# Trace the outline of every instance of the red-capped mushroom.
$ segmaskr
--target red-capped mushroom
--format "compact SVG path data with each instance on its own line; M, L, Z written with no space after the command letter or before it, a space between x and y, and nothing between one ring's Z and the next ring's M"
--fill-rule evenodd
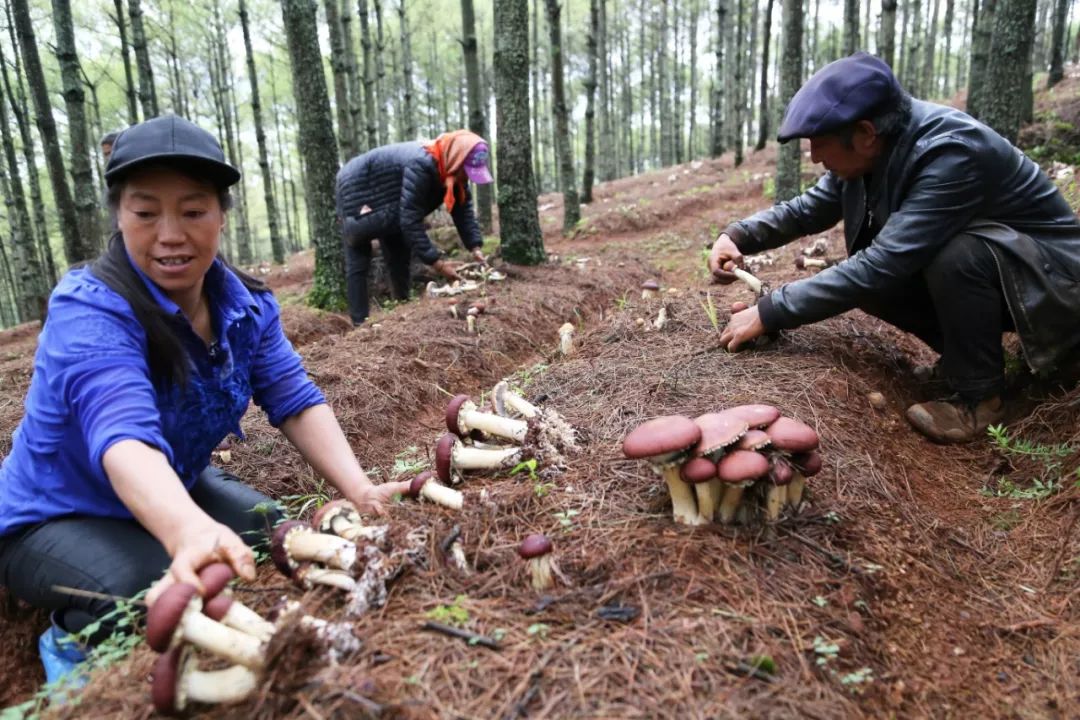
M819 473L824 465L819 453L815 450L807 452L794 454L790 459L792 464L796 471L788 488L788 501L796 512L800 508L805 490L805 478L811 477Z
M236 576L231 567L225 563L217 562L203 567L198 574L205 591L203 613L212 619L232 628L248 634L267 642L273 633L273 625L265 620L257 613L233 597L227 585Z
M647 461L656 473L662 476L666 483L672 500L675 522L691 525L697 525L703 522L697 510L694 494L689 486L680 478L680 467L701 438L701 428L691 419L678 415L659 417L641 424L623 439L623 452L629 458Z
M729 408L725 411L743 419L751 429L761 429L767 427L781 417L780 410L773 406L764 404L749 404Z
M660 289L659 283L653 279L648 279L643 282L641 286L642 292L641 297L644 301L656 297Z
M271 540L271 556L278 568L287 575L292 575L286 568L294 568L297 563L304 561L312 561L343 570L350 570L356 562L356 546L354 542L337 536L318 532L310 525L301 521L291 520L282 523L275 528Z
M756 452L744 450L733 450L720 459L717 465L717 475L726 485L720 509L721 523L728 524L733 522L745 489L769 473L769 462L766 457Z
M716 462L703 457L695 457L687 461L680 469L680 476L683 481L693 487L696 496L698 512L700 516L701 522L712 522L722 498L723 487L716 474Z
M434 475L431 471L423 471L410 481L409 496L413 498L423 497L437 504L460 511L463 505L463 495L458 491L440 484L435 480Z
M800 454L808 453L817 449L819 445L819 437L812 427L792 418L782 417L767 427L766 431L772 440L771 449L788 457ZM796 506L800 503L805 485L805 480L802 473L794 473L791 483L795 486L793 491L789 488L787 494L797 498Z
M468 447L461 443L455 435L446 432L438 441L435 449L436 473L439 481L446 485L452 484L455 472L462 470L490 470L508 467L516 463L521 455L521 449L516 447L497 449L484 449Z
M152 702L155 710L164 715L177 716L184 713L190 703L218 704L239 702L249 697L257 686L258 676L250 669L241 665L234 665L225 669L213 671L202 671L198 669L190 646L181 645L173 648L158 658L152 670L153 681L151 691Z
M701 429L702 435L694 450L694 454L715 462L748 431L747 423L737 414L725 411L717 413L706 413L693 420ZM695 484L694 488L698 503L699 512L706 521L714 520L716 510L721 502L724 491L724 484L716 475L714 469L712 478L705 484Z
M762 451L769 447L771 443L771 439L765 431L756 428L748 430L735 446L735 449L755 451Z
M448 404L445 415L447 430L464 439L476 430L518 443L523 443L528 431L528 422L480 411L467 395L460 394L453 397Z
M542 534L531 534L523 540L518 549L519 556L527 560L533 588L539 592L549 589L554 586L553 569L553 562L550 555L554 547L548 537Z
M257 638L217 622L202 613L203 605L195 587L186 583L177 583L162 593L148 611L146 625L146 639L151 648L158 652L164 652L174 645L184 641L236 663L255 669L261 669L265 663L265 648Z
M492 401L496 414L504 417L514 413L529 419L534 419L540 415L540 409L509 388L507 381L503 380L496 384L492 392Z
M786 458L781 455L773 454L770 460L770 466L768 476L770 482L766 494L766 519L772 523L779 519L783 507L787 499L788 489L795 473Z

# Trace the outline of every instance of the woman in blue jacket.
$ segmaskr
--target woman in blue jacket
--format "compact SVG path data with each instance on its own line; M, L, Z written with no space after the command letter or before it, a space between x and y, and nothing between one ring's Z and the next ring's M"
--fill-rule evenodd
M13 435L12 450L0 468L0 581L11 593L34 606L53 610L54 627L74 633L109 612L113 602L57 592L53 586L68 586L113 596L131 596L163 577L148 595L149 604L171 582L199 584L196 572L211 561L227 561L243 578L254 579L253 544L267 532L267 518L252 509L270 499L209 464L212 450L229 432L240 433L239 422L252 398L322 477L363 510L380 513L391 494L404 491L404 483L372 484L362 470L325 399L306 374L299 357L283 334L276 300L262 284L231 267L219 256L220 236L229 206L229 187L241 178L212 136L186 120L168 115L126 129L115 142L105 175L119 229L98 261L67 273L53 292L40 338L24 417Z

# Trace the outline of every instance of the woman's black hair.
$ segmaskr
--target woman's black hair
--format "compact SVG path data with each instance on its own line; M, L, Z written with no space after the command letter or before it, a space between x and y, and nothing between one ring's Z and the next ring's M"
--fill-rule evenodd
M165 311L152 296L145 283L132 266L128 258L121 231L116 231L109 240L106 250L89 266L92 273L129 303L137 320L144 330L147 342L147 358L152 382L159 387L184 386L188 378L188 357L180 338L180 321ZM251 292L269 291L264 283L231 265L219 253L219 258ZM109 207L116 212L125 182L119 181L110 186L107 198ZM231 197L227 188L218 188L218 198L223 212L231 206ZM192 175L197 181L202 179Z

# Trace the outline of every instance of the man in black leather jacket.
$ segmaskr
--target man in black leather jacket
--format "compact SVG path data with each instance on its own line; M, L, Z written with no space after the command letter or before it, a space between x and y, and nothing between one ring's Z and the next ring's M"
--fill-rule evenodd
M828 172L815 185L800 196L730 225L715 242L708 263L718 282L730 282L742 256L778 247L802 236L822 232L843 219L848 259L814 276L787 284L761 299L756 306L734 314L720 340L730 351L766 332L799 326L859 308L921 338L942 356L934 370L954 391L950 398L910 406L906 415L915 428L937 442L967 442L983 435L987 426L1003 419L1004 355L1000 336L1011 329L1018 333L1026 362L1034 372L1053 372L1080 341L1080 222L1054 184L1039 167L1000 135L961 111L909 98L884 62L861 52L824 67L792 98L777 139L810 138L811 160L822 163Z

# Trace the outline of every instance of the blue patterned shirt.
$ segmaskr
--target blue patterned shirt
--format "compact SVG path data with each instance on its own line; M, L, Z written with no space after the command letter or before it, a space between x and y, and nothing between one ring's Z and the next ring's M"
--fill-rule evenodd
M47 320L40 335L23 419L12 437L12 449L0 468L0 535L49 519L69 515L131 518L103 470L102 459L107 449L121 440L134 439L161 450L188 489L209 463L212 450L230 432L240 434L239 422L252 398L267 414L275 428L291 416L326 400L305 372L298 355L282 331L278 304L270 292L252 292L217 259L205 277L217 341L209 347L184 320L180 338L189 356L187 386L164 389L151 382L146 349L146 336L128 302L85 268L73 270L62 279L51 295ZM160 306L171 314L182 315L179 307L133 265Z

